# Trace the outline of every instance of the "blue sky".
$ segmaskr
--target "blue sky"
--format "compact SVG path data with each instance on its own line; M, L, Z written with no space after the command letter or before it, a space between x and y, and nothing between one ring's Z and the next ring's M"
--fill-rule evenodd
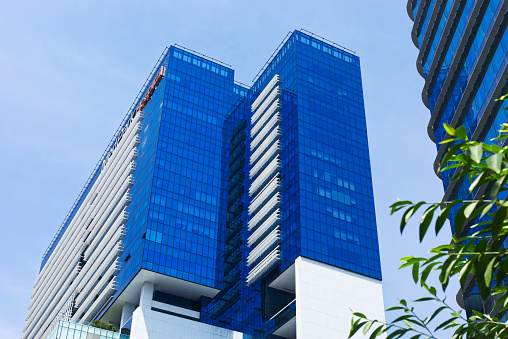
M0 101L1 105L0 144L0 213L1 217L0 261L0 338L20 338L30 296L42 255L162 51L171 44L179 44L232 65L238 81L249 84L288 32L295 29L304 28L357 52L361 62L382 263L385 306L390 307L400 297L417 298L423 293L411 283L409 270L397 271L400 256L425 254L430 246L447 241L448 233L419 245L415 226L402 239L398 231L398 217L388 217L388 206L398 198L440 201L443 186L431 169L437 150L427 135L428 112L421 100L422 79L417 72L415 62L418 52L410 37L412 23L407 14L405 0L375 1L316 0L312 1L223 0L205 1L21 1L3 1L0 16ZM450 299L453 303L457 283L450 287Z

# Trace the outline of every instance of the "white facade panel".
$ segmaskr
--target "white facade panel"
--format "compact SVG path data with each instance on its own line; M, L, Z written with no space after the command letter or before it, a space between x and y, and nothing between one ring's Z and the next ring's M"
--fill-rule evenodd
M365 314L368 318L384 321L384 308L381 281L329 265L305 258L299 257L295 262L296 310L297 338L315 339L330 338L347 338L350 330L352 314L351 310ZM353 338L365 338L361 332ZM367 338L371 335L368 333Z
M130 339L135 339L225 339L243 339L243 334L241 333L183 318L151 310L145 307L138 307L133 313Z
M107 162L103 162L103 167L101 172L66 229L36 281L25 325L23 338L42 338L50 332L53 324L57 323L61 311L73 296L78 293L74 306L78 308L74 318L84 315L83 320L88 320L116 288L114 280L110 282L109 277L116 275L119 265L115 259L123 249L121 240L125 234L123 225L126 220L124 211L132 199L129 190L133 183L133 174L136 169L135 159L138 155L137 147L140 141L139 134L142 128L143 113L140 113L134 118L121 139L116 145ZM61 279L53 279L56 275Z

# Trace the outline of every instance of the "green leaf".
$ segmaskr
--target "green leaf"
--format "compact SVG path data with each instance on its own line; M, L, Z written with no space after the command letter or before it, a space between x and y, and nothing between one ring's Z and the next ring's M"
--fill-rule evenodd
M442 172L449 160L453 157L454 157L456 152L460 150L463 145L463 143L458 143L451 147L445 154L443 158L439 167L439 171Z
M380 326L375 330L373 332L369 338L369 339L373 339L377 337L383 333L384 332L383 329L384 326L382 325Z
M488 173L484 171L485 172L480 173L470 185L470 186L467 193L471 193L477 189L482 184L484 179L488 174Z
M406 200L402 201L399 200L396 202L389 206L391 210L390 215L392 215L397 211L407 206L407 205L411 205L414 204L410 201Z
M485 270L484 276L485 282L486 285L489 286L491 285L492 277L492 273L494 265L496 261L496 259L495 257L491 259L487 266Z
M454 227L456 236L460 238L462 233L466 219L465 213L464 213L469 204L466 203L460 207L456 214L455 218Z
M431 316L426 322L427 324L431 322L440 312L448 308L445 306L441 306L443 307L440 307L434 311L434 312Z
M488 152L494 153L498 153L502 152L502 148L495 144L485 144L484 142L483 147L483 149Z
M464 210L464 216L467 218L469 218L475 209L476 207L480 202L481 201L474 201L476 202L466 204Z
M401 235L407 223L412 216L422 205L426 203L427 202L421 201L406 210L401 220L400 229Z
M417 283L419 278L419 262L417 262L413 264L412 273L413 279L415 283Z
M405 319L403 320L402 320L404 324L412 329L414 329L414 328L411 321L410 321L406 319Z
M404 307L396 306L394 307L392 307L385 310L385 312L393 311L398 310L404 310Z
M445 123L444 122L443 126L447 133L452 136L455 136L455 132L456 133L454 128L453 128L449 125Z
M470 260L463 265L460 272L459 273L459 280L461 284L461 286L464 286L467 278L471 269L473 262Z
M445 144L453 142L455 142L455 139L452 138L446 139L438 143L441 144Z
M445 154L442 161L441 159L441 163L439 166L439 171L442 172L444 171L446 166L448 163L448 161L452 161L450 159L455 156L455 153L460 150L463 144L461 143L454 145L445 153ZM458 165L462 165L464 164L460 164Z
M495 215L492 221L492 238L494 241L498 239L499 234L502 228L504 222L506 218L508 208L504 206L500 206L495 214Z
M474 315L475 314L477 317L482 318L483 318L484 314L481 313L473 309L472 311Z
M450 211L452 207L459 203L462 203L462 200L456 200L444 207L440 212L435 224L435 227L436 235L439 233L448 217Z
M395 323L406 320L413 317L414 316L410 314L408 315L404 315L400 316L391 322L394 323Z
M439 279L442 285L443 291L444 289L445 291L449 281L450 275L455 266L458 261L458 258L453 257L449 257L443 264L441 268L441 272L439 276Z
M468 140L467 131L462 125L455 130L455 133L456 137L464 141L466 141Z
M493 201L484 208L481 215L480 214L480 218L483 218L488 212L489 214L490 209L497 203L494 201Z
M369 331L371 327L375 322L376 321L373 321L369 323L365 326L364 325L363 334L366 335L368 331Z
M481 143L479 144L470 146L469 149L471 154L471 158L474 162L479 163L481 162L483 152L483 148Z
M430 293L434 296L437 297L437 293L436 288L431 286L432 287L427 288L427 289L429 292Z
M420 228L419 237L421 243L426 234L432 220L434 213L434 212L439 206L439 204L435 204L428 208L427 209L423 214L421 218L420 224Z
M502 96L494 100L497 101L502 101L508 99L508 94L506 94Z
M353 315L359 318L366 319L368 318L363 314L359 312L353 312Z
M434 266L439 265L439 262L433 262L425 267L425 268L422 272L420 276L420 281L423 283L425 283L432 270Z
M451 318L450 318L445 321L438 326L436 327L435 331L436 331L444 327L453 322L457 319L457 317L453 317Z
M498 173L499 174L501 170L502 158L502 153L497 153L488 157L486 160L487 167L496 173Z
M410 331L410 329L398 329L388 334L388 335L386 339L393 339L400 338L406 333Z
M358 320L353 323L352 323L349 336L348 338L350 338L354 336L356 332L364 326L367 322L367 321L360 322L360 319L358 319Z
M496 180L492 186L490 193L491 198L496 200L499 193L502 189L506 182L508 178L508 176L504 175L497 180Z
M483 214L483 212L485 209L486 208L490 208L488 204L487 203L486 205L484 200L478 200L476 204L476 207L473 213L468 216L470 217L467 217L471 220L475 220L480 214Z

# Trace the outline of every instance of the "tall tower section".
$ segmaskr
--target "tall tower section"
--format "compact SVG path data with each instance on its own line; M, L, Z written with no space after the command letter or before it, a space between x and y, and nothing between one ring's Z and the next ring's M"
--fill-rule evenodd
M416 64L419 73L425 80L422 96L424 104L429 108L431 114L427 130L430 138L436 143L437 154L434 164L435 173L443 180L444 193L443 201L458 199L468 200L479 198L478 192L468 193L469 185L468 180L460 180L450 181L454 173L454 169L439 173L438 168L450 144L440 144L449 137L443 127L445 123L455 128L462 126L466 128L469 140L491 142L503 146L502 141L490 141L499 135L500 124L507 122L506 103L494 100L508 92L508 71L507 67L508 45L508 1L500 0L477 1L473 0L456 1L426 0L409 0L407 4L408 15L414 23L411 35L414 44L419 50ZM495 302L493 297L483 303L473 280L457 294L458 303L471 315L472 309L490 313ZM452 226L457 210L461 207L457 205L450 213L450 219Z
M69 338L76 333L93 333L89 323L97 320L114 325L117 336L136 338L311 338L348 337L352 309L384 320L380 263L359 59L353 52L303 30L290 32L249 86L236 82L231 66L180 46L172 46L164 52L89 181L44 258L25 326L24 338Z

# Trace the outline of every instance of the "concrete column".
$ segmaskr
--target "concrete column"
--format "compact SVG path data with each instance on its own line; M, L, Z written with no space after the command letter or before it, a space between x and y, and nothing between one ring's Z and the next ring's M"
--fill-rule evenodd
M136 307L134 304L129 303L125 303L122 309L122 312L120 324L120 328L125 327L125 324L131 320L131 318Z
M141 289L141 293L139 305L142 309L146 309L151 310L153 297L154 288L154 284L151 282L144 282Z

